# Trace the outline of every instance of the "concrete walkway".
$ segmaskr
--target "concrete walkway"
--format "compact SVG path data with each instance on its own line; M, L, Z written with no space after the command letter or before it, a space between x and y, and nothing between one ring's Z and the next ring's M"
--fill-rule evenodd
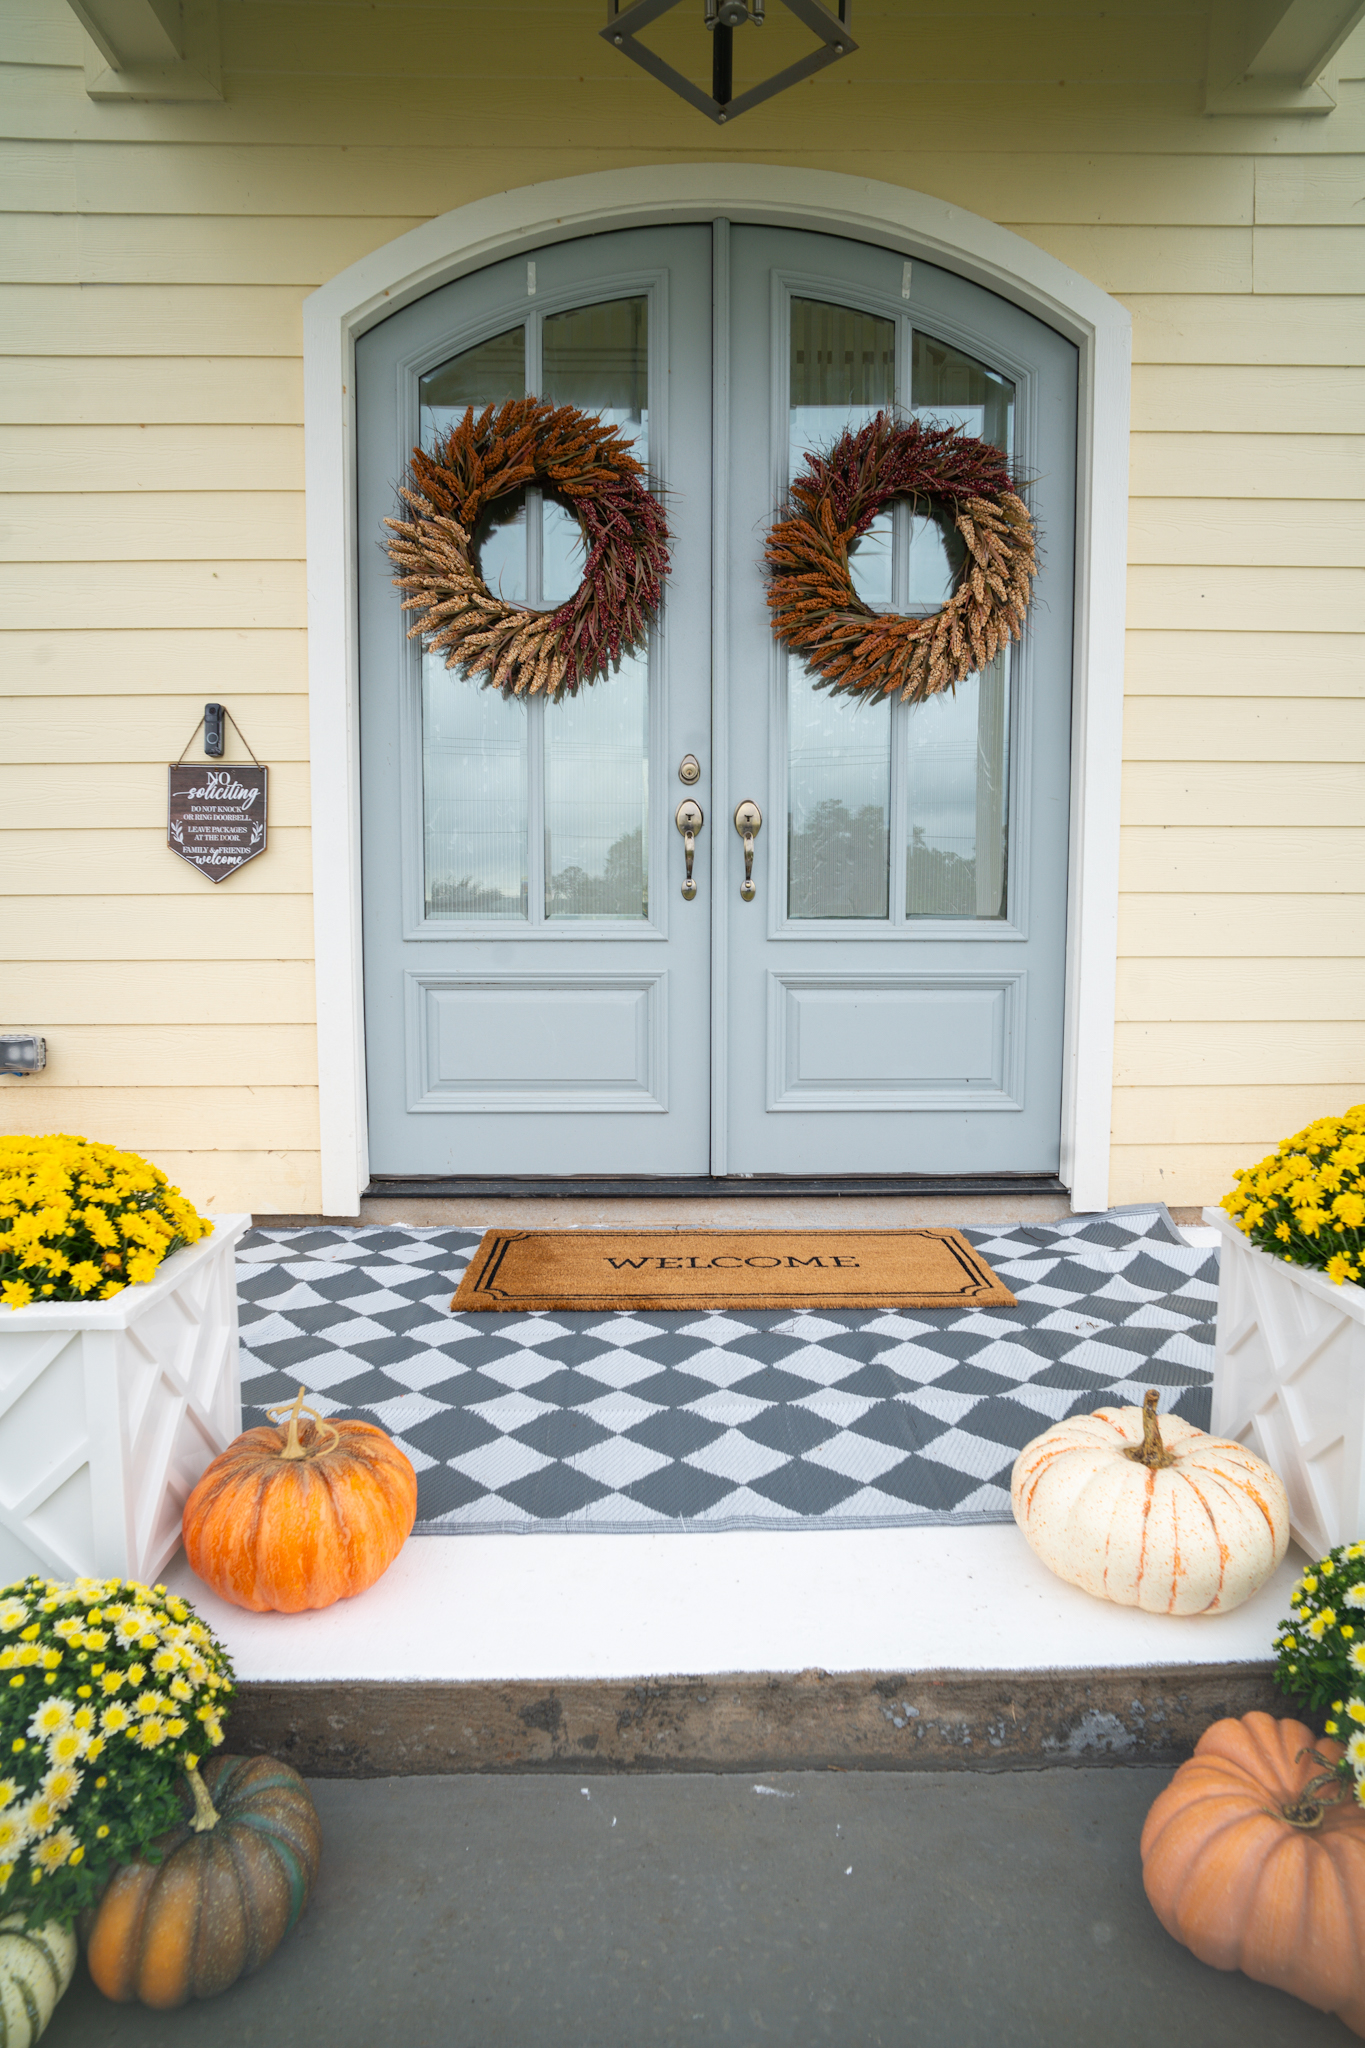
M1344 2048L1353 2038L1337 2020L1243 1978L1206 1969L1162 1932L1143 1896L1136 1845L1145 1811L1170 1774L1152 1769L1115 1768L998 1774L796 1773L753 1778L675 1775L592 1778L469 1777L316 1782L327 1847L320 1882L304 1921L263 1971L217 2000L169 2015L107 2005L81 1971L45 2039L54 2048L276 2048L314 2041L345 2048L652 2048L655 2043L840 2044L840 2048L1180 2048Z

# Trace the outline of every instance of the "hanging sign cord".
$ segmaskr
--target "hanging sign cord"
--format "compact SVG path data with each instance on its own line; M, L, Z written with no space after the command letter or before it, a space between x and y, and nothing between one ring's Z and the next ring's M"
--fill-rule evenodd
M254 765L260 768L261 766L240 726L229 710L223 706L224 716L233 727L250 755ZM175 765L180 766L189 748L204 726L205 721L202 715L183 747Z

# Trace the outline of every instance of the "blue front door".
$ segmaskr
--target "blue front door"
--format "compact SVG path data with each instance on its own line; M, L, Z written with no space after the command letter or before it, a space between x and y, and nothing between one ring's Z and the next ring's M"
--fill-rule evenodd
M1066 897L1076 370L1072 346L1027 314L944 270L833 237L719 223L607 235L539 249L437 291L366 334L357 351L366 1018L371 1164L376 1175L638 1175L1055 1172L1058 1164ZM408 453L465 411L530 391L606 415L628 428L666 497L674 568L649 653L562 705L509 704L409 643L378 535ZM1044 558L1026 640L980 675L918 708L832 699L773 643L764 595L763 538L802 455L883 408L961 423L1005 448L1028 479ZM577 578L576 526L533 491L483 541L485 580L532 605L558 602ZM878 524L853 557L866 602L900 611L935 608L955 573L943 533L905 506ZM703 807L695 896L685 900L677 803L690 794ZM735 810L746 801L760 814L748 900ZM679 783L688 754L702 778Z

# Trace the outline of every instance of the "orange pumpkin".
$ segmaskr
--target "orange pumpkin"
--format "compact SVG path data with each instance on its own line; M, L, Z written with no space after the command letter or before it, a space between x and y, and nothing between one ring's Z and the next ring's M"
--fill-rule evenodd
M117 1868L93 1913L87 1932L87 1964L95 1984L109 1999L168 2009L218 1993L265 1962L302 1913L315 1882L321 1850L321 1825L304 1781L289 1767L273 1759L218 1756L186 1775L194 1803L183 1824L158 1841L159 1862L139 1860Z
M1166 1931L1214 1968L1239 1970L1339 2016L1356 2035L1365 2035L1365 1815L1344 1783L1327 1769L1343 1755L1340 1744L1315 1740L1311 1729L1296 1721L1256 1712L1212 1724L1150 1810L1141 1839L1144 1887Z
M227 1602L255 1611L295 1612L325 1607L366 1590L396 1558L415 1521L417 1484L413 1464L380 1428L355 1421L330 1422L304 1408L314 1420L300 1424L302 1389L283 1425L249 1429L211 1463L186 1501L182 1523L186 1555L193 1571Z

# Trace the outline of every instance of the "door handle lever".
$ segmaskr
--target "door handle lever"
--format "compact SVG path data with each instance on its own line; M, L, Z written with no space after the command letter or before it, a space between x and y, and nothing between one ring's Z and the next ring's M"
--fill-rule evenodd
M678 805L675 815L676 825L684 840L685 862L685 877L681 891L683 898L690 901L696 897L697 885L693 875L696 834L701 830L704 823L704 814L699 804L693 798L686 798Z
M762 817L758 806L751 800L745 800L738 805L734 814L735 828L743 840L745 863L745 878L740 891L742 899L747 902L753 902L756 894L756 887L752 877L755 837L761 829Z

